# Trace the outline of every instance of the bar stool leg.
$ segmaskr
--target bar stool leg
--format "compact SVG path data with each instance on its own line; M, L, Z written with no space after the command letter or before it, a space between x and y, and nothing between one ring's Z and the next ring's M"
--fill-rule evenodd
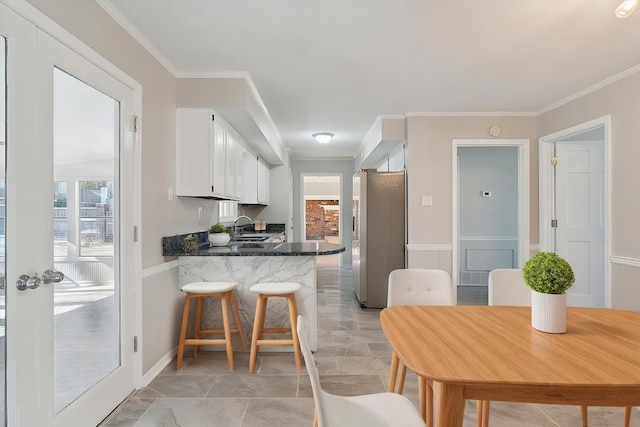
M177 358L177 370L181 367L183 360L185 345L185 341L187 332L188 322L190 306L190 298L188 294L184 300L183 308L183 312L179 342Z
M229 291L230 300L234 318L235 318L235 324L238 331L239 336L241 345L241 349L244 351L248 351L248 350L244 333L236 300L234 291Z
M226 292L221 294L220 298L222 311L223 323L224 337L229 368L230 372L234 370L233 355L233 351L231 339L231 329L228 308L228 298L227 300L228 293Z
M295 362L297 371L301 371L302 365L301 360L301 356L300 345L297 333L297 316L298 316L296 303L295 294L292 293L287 297L289 308L290 321L293 341Z
M250 374L255 372L256 359L257 357L258 340L260 340L262 336L261 325L264 324L264 320L266 311L266 299L262 295L258 295L256 306L256 311L252 339L250 354L249 370Z
M202 316L204 297L200 296L195 296L196 302L196 315L194 329L194 339L201 339L202 320ZM199 345L194 343L194 358L199 355Z

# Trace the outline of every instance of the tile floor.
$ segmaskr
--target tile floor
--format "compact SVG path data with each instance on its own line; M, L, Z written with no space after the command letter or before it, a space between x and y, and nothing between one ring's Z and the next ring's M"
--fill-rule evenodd
M312 425L314 407L309 379L305 372L296 373L292 353L259 354L259 370L253 375L248 374L248 353L235 353L236 370L229 373L224 352L208 352L195 359L188 356L181 370L177 371L173 362L145 388L135 393L123 402L100 426L171 427L230 426L247 427L296 427ZM350 270L337 268L337 257L323 257L318 273L319 348L315 356L324 390L343 395L372 393L386 391L391 353L379 323L379 310L362 310L353 296ZM492 402L490 423L491 427L542 426L581 426L580 408L576 407ZM619 408L590 407L589 412L590 426L623 426L623 411ZM459 293L459 304L486 304L486 287L462 289ZM409 373L405 387L405 395L417 404L417 378ZM467 402L464 427L475 427L475 402ZM635 409L631 426L640 427L640 415Z

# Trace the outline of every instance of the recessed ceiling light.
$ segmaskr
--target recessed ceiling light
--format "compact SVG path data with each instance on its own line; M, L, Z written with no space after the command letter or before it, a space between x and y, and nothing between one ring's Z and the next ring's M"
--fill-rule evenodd
M320 132L312 134L312 136L318 143L323 144L330 142L334 135L333 133L327 132Z

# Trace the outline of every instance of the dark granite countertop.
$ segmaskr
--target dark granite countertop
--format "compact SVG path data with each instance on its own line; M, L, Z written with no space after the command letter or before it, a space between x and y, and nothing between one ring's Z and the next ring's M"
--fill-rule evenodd
M226 245L213 247L207 242L201 242L197 250L186 253L184 250L167 250L163 251L163 256L309 256L328 255L340 253L345 251L344 246L323 242L308 242L300 243L278 242L269 243L257 242L230 242Z

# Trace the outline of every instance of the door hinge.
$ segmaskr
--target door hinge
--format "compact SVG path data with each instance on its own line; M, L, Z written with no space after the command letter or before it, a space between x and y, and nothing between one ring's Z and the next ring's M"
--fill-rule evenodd
M134 226L133 231L133 238L134 242L137 242L138 240L138 226Z
M139 337L135 336L133 338L133 347L134 353L138 352L138 338Z
M138 117L139 116L135 115L133 117L133 124L134 132L138 132Z
M558 163L558 157L554 156L551 159L551 165L556 166Z
M557 219L553 219L552 221L551 219L551 227L553 228L557 228L558 226L558 221Z

